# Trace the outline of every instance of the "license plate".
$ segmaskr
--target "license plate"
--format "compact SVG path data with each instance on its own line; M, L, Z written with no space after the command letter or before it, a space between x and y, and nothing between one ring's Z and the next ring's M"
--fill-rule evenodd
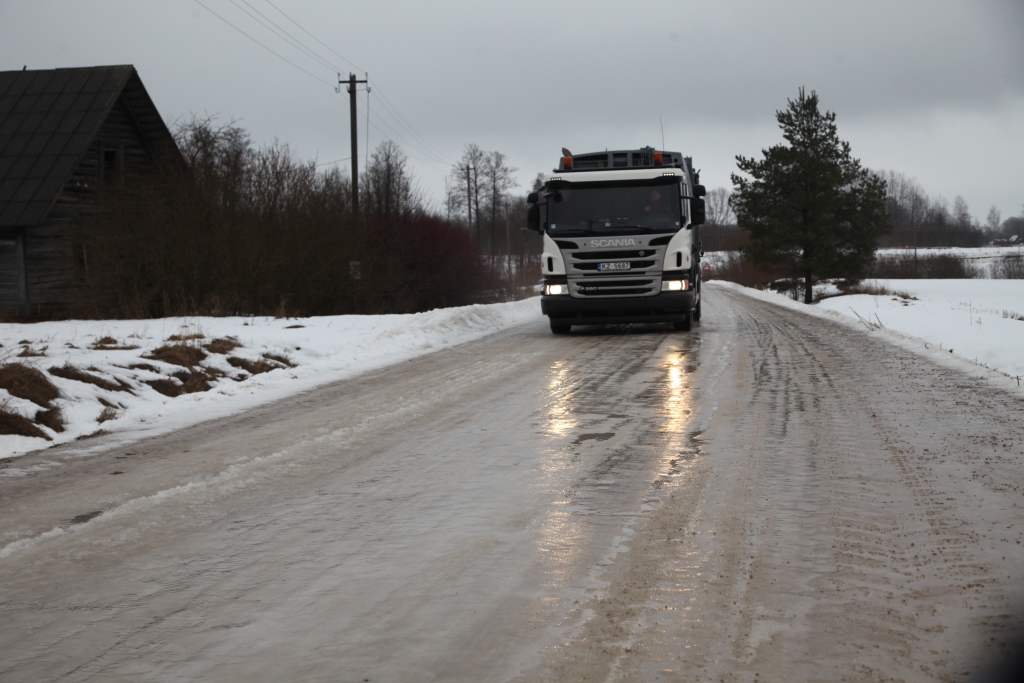
M608 263L598 263L598 271L615 271L630 270L631 266L630 262L612 262Z

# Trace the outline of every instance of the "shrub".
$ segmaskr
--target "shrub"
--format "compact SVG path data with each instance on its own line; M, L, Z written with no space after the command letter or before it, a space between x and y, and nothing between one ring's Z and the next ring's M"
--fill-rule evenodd
M1018 255L1005 256L993 264L992 275L993 279L1024 279L1024 256Z
M981 276L979 269L962 258L947 254L922 254L915 258L911 251L903 254L885 255L877 257L872 267L869 277L881 279L973 279Z

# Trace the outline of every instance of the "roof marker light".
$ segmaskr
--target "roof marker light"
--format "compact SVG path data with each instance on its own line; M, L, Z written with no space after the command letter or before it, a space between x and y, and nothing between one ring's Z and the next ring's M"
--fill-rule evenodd
M656 151L653 155L654 163L659 165L661 164L663 160L663 156L662 152L658 152Z
M570 156L564 156L563 159L563 167L568 169L573 167L573 158Z

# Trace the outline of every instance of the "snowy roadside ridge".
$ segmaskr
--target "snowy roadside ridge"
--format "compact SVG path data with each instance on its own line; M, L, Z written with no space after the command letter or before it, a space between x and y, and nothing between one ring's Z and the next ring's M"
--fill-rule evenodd
M863 308L863 301L891 301L895 297L870 295L849 295L830 298L808 305L794 301L784 294L745 287L735 283L715 280L704 283L706 287L727 289L755 299L800 312L809 316L832 320L865 334L872 335L926 358L944 367L958 370L984 380L991 386L1024 398L1024 321L1009 319L1012 337L1004 341L995 356L999 363L990 363L980 360L984 352L981 345L961 336L954 349L939 339L934 328L921 331L926 337L906 331L911 324L904 323L899 330L891 318L882 320L857 312L856 308ZM917 282L921 288L927 289L929 281L879 281L898 291L913 289L912 282ZM946 326L958 312L931 311L941 325ZM1000 282L1024 289L1024 284L1019 281L966 280L962 281L933 281L938 282ZM975 308L973 312L984 311L992 316L1000 311L994 306L990 308ZM899 307L911 305L911 301L896 302Z
M278 319L267 317L198 317L146 320L65 321L24 324L0 324L0 363L20 363L43 372L61 392L51 405L62 410L67 426L62 433L38 424L49 439L0 434L0 459L78 440L84 453L97 449L87 437L103 434L103 447L174 431L211 419L225 417L323 385L478 339L541 317L537 297L514 302L439 309L417 314L357 315ZM181 391L190 369L161 359L157 350L168 345L187 346L205 356L197 367L210 388L172 397L153 387ZM31 420L43 406L0 389L0 405ZM51 370L70 367L100 381L96 383L55 375ZM213 340L231 340L219 353Z

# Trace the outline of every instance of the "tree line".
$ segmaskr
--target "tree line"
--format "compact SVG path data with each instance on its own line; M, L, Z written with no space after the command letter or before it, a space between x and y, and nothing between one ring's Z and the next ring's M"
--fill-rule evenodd
M991 207L983 224L972 215L965 199L961 195L955 198L952 205L940 195L929 195L915 178L894 170L873 172L886 182L885 210L893 229L891 233L881 236L879 246L885 248L914 247L978 247L1017 235L1024 239L1024 207L1020 215L1003 219L1000 211L995 207ZM710 251L729 251L737 249L748 242L747 232L738 226L730 202L733 192L726 188L720 187L709 191L706 199L707 219L704 236L705 248Z
M359 216L353 210L351 178L338 168L296 158L285 144L275 142L257 149L243 127L195 117L172 127L185 164L165 166L149 176L126 181L123 189L101 187L94 209L81 219L76 235L75 256L81 286L71 314L84 317L159 317L173 315L327 315L351 313L401 313L520 297L525 289L509 274L508 261L497 265L470 231L454 217L431 210L403 151L391 140L380 143L370 155L359 185ZM503 217L511 222L515 201L506 201L504 214L495 209L483 225L493 228ZM508 198L492 193L475 208L476 213ZM480 189L492 187L481 178Z

